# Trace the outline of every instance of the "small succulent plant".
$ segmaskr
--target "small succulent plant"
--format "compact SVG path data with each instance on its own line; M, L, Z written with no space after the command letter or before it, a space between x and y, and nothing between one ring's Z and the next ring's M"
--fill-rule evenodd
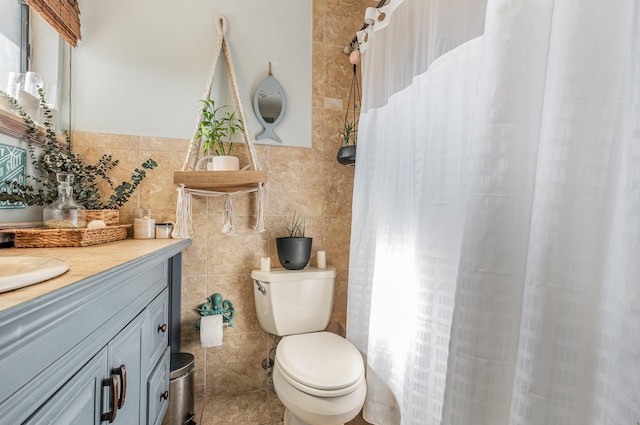
M305 237L305 221L297 211L294 211L291 226L286 226L289 233L289 237L292 238L301 237Z

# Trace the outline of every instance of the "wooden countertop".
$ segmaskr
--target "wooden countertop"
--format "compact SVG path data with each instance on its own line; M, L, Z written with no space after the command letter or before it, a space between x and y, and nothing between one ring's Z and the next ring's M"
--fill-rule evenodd
M0 294L0 312L93 276L102 273L131 261L137 260L157 252L165 250L179 252L191 245L191 239L126 239L113 242L84 247L42 248L10 248L0 249L0 256L24 256L51 257L64 261L70 265L69 270L60 276L43 282Z

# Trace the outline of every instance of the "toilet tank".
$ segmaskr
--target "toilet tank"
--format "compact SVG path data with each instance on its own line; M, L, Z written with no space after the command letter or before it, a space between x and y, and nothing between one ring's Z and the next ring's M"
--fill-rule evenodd
M323 269L311 268L296 270L274 269L270 271L253 270L250 275L254 281L254 299L258 320L265 331L280 336L313 332L324 330L328 324L332 311L334 287L336 272L335 267L329 266Z

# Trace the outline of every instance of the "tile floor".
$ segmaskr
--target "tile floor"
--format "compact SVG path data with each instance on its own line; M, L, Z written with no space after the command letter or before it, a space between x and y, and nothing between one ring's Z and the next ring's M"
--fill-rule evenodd
M282 425L285 408L276 395L271 377L267 374L265 386L267 388L233 395L218 395L203 399L195 399L196 419L197 425ZM338 322L330 325L326 330L345 337L345 329ZM361 413L345 425L371 425L363 419ZM280 338L273 335L273 346L277 345Z
M285 409L272 388L233 395L221 395L205 399L199 399L195 400L196 416L197 425L282 425L283 415ZM369 425L360 415L351 421L347 425Z

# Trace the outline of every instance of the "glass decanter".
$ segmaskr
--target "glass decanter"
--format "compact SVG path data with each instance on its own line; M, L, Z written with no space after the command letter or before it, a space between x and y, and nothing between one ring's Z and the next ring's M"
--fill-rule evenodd
M74 202L72 184L74 180L74 175L66 173L57 173L56 177L59 184L58 189L58 199L54 202L44 208L43 212L44 226L49 229L57 229L82 228L86 227L86 209L82 206Z

